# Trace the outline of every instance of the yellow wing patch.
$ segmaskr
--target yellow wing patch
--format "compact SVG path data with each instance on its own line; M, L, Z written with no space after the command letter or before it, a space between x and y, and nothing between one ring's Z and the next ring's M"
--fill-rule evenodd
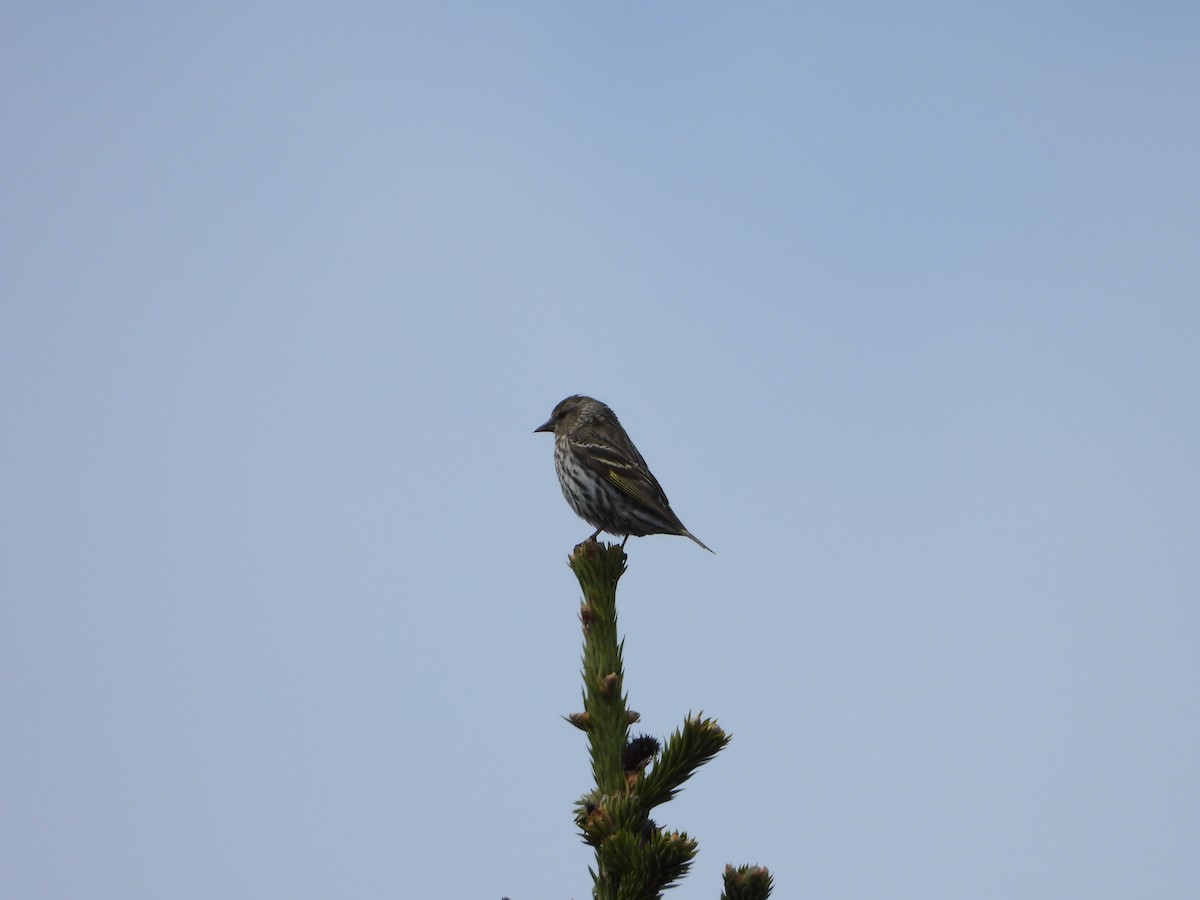
M610 469L608 475L611 482L623 492L628 495L645 504L649 504L650 502L645 493L644 486L635 480L624 477L616 471Z

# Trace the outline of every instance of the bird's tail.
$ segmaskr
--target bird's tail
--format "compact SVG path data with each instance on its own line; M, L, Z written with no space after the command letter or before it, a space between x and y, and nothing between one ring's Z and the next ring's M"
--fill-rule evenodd
M715 551L714 551L701 541L694 535L685 529L683 529L681 533L682 535L687 537L704 549L715 555Z

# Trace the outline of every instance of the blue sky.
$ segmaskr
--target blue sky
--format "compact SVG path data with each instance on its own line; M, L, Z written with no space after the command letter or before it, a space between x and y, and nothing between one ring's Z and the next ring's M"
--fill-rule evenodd
M590 856L571 826L571 803L589 787L585 742L560 716L579 708L577 586L563 561L588 531L559 496L548 437L530 433L567 393L592 393L614 406L687 524L717 555L675 537L632 538L620 597L630 699L650 734L667 735L690 709L715 715L735 739L657 818L700 839L701 855L677 898L715 897L725 862L768 864L783 898L1193 898L1200 889L1200 516L1200 15L1191 4L441 4L246 4L196 6L10 4L0 15L0 410L0 716L0 892L9 897L587 897Z

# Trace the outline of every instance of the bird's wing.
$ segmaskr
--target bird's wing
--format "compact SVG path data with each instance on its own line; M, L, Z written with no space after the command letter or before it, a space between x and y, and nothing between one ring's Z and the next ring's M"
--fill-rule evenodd
M661 487L632 443L625 447L617 448L605 443L584 437L583 441L573 437L569 442L570 449L578 461L599 477L611 484L635 501L653 509L669 508L669 503Z

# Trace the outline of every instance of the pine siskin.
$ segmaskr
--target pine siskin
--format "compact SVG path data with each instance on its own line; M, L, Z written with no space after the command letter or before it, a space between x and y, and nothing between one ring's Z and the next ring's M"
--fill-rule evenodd
M616 536L670 534L688 537L706 550L714 552L687 530L671 508L664 492L612 410L605 404L589 397L573 394L555 407L549 420L534 431L555 434L555 466L565 499L578 515L597 529L590 539L594 540L602 531Z

